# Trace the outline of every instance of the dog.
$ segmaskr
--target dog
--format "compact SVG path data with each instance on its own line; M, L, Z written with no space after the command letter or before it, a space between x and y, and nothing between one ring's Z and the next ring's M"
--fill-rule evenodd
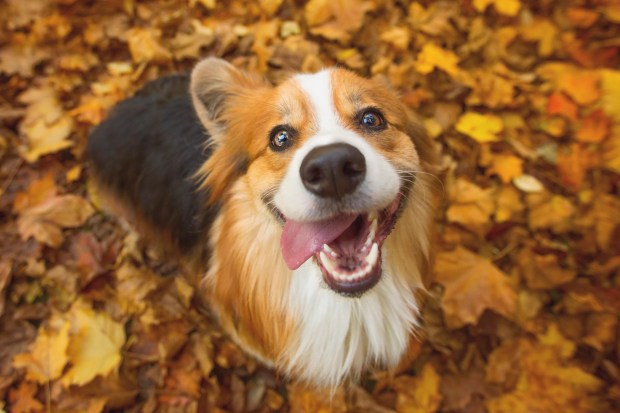
M437 159L433 143L425 134L419 121L386 83L361 77L343 68L326 69L314 74L296 74L276 87L218 58L207 58L196 65L190 75L173 75L150 82L132 98L120 102L91 134L87 148L91 176L109 208L143 233L175 252L193 273L203 275L205 296L224 330L248 353L291 378L321 388L334 388L372 368L395 368L405 353L419 321L419 294L429 273L431 250L430 236L433 210L430 178Z

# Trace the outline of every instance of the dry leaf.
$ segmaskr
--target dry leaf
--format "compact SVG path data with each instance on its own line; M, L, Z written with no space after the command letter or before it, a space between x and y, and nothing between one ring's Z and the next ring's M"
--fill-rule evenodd
M160 63L170 61L173 55L161 43L161 30L150 28L139 28L135 27L127 31L126 35L128 44L132 58L135 63Z
M26 145L19 148L21 155L29 162L35 162L42 156L73 146L73 142L69 140L74 125L73 118L64 112L56 91L50 87L45 87L26 90L20 97L20 101L29 105L26 110L26 114L19 126L20 133L24 135L27 141Z
M398 391L396 403L396 411L399 413L429 413L436 412L441 402L441 396L439 391L441 378L431 363L427 363L422 369L417 376L413 377L405 376L401 376L395 379L393 384L395 389Z
M480 12L484 12L486 8L490 5L494 6L498 13L508 16L516 16L522 6L519 0L473 0L473 5L476 10Z
M17 368L26 368L27 377L42 384L58 378L62 375L63 369L69 360L67 353L70 339L69 334L71 323L55 313L48 324L39 328L36 340L29 349L28 352L16 355L13 361L13 365Z
M70 369L63 375L62 382L66 385L84 385L99 375L106 375L116 370L121 362L121 349L125 341L123 325L111 319L108 314L95 311L83 302L77 301L67 315L71 322L73 333L67 350L67 354L71 363Z
M479 318L486 309L492 310L508 318L514 317L515 313L517 296L510 284L507 276L503 273L489 261L461 247L457 247L455 251L438 253L436 262L435 271L436 280L446 287L441 302L445 315L446 323L449 328L457 328L467 324L476 324Z
M57 247L63 242L62 229L67 228L74 228L81 225L94 213L94 209L85 199L75 195L61 195L49 199L39 204L22 211L17 221L19 233L24 240L32 236L36 240L52 247Z
M26 413L43 411L44 406L40 401L35 398L38 389L36 384L28 381L22 381L16 389L9 389L8 400L11 406L10 413Z
M447 221L459 223L476 230L481 230L490 222L489 218L493 212L495 207L492 193L492 189L483 189L472 183L464 179L459 178L449 189L451 204L447 211Z
M415 63L415 67L417 71L423 74L427 74L431 72L436 68L442 70L451 75L456 75L459 71L458 62L459 64L459 59L457 55L450 51L442 48L432 43L426 43L418 54Z
M489 174L498 176L503 183L510 183L513 179L522 175L523 171L523 160L520 158L513 155L507 155L497 154L492 157L492 164L488 171Z
M498 135L503 131L504 127L502 119L497 116L489 114L482 114L474 112L468 112L460 117L456 125L456 130L466 135L481 143L496 141L502 139Z

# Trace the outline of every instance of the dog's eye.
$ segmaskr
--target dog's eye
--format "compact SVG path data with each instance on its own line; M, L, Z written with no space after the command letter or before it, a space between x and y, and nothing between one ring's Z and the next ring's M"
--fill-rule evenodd
M293 138L293 132L289 128L282 126L278 126L271 131L270 136L270 146L272 150L277 151L281 151L286 149L292 144Z
M382 114L379 110L375 109L368 109L363 111L359 117L359 122L362 127L369 130L374 131L379 131L385 129L386 125L386 122Z

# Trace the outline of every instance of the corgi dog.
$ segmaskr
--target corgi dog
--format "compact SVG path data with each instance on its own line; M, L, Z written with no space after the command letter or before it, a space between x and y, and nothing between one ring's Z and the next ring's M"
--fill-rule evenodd
M277 86L240 70L222 59L207 58L196 65L191 74L165 77L149 83L134 96L118 104L90 136L87 151L92 177L106 206L142 232L176 253L193 274L200 274L205 296L224 330L248 353L293 379L321 388L334 388L371 368L395 368L405 353L418 322L419 308L418 295L429 272L432 206L430 178L436 161L434 147L416 118L385 83L361 77L340 67L311 74L296 74Z

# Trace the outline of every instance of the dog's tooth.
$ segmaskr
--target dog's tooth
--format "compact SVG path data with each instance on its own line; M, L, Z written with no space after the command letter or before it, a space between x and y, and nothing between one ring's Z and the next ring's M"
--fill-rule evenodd
M336 258L340 257L339 256L335 251L326 244L323 244L323 250L328 253L331 257Z
M368 255L365 259L366 263L368 263L371 269L376 263L378 258L378 256L379 248L377 243L373 243L372 247L369 254Z
M377 211L372 211L368 213L368 220L371 221L376 221L378 217L378 215Z
M365 239L364 247L369 247L374 240L376 234L377 226L378 228L378 223L377 219L373 219L369 227L369 231L366 241Z
M321 261L321 262L327 271L335 276L339 275L338 274L337 268L333 261L322 251L319 254Z

